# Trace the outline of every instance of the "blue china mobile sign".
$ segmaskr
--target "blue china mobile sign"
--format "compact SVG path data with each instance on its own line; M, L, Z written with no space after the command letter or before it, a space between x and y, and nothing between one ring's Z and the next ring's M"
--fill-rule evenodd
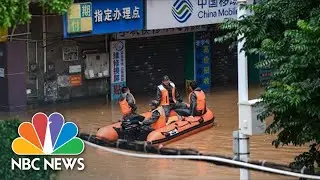
M128 31L141 30L144 28L144 11L143 0L93 0L89 2L84 2L74 3L69 10L69 11L63 18L64 38L69 38L95 35Z

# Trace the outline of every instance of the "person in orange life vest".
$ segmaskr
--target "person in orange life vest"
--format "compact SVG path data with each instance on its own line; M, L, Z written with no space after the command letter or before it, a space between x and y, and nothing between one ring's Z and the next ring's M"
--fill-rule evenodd
M143 129L145 131L150 132L154 130L152 126L155 123L159 120L162 120L162 122L165 122L165 114L164 110L162 106L160 106L160 102L156 100L153 100L149 105L151 106L151 110L152 114L151 118L145 120L141 122L138 123L143 126L140 128ZM164 125L165 127L165 124Z
M197 84L195 81L191 81L190 84L189 89L190 87L191 92L189 95L190 112L190 116L201 116L206 113L206 99L205 94Z
M130 91L128 87L122 87L121 92L122 93L119 100L120 109L123 116L122 117L120 120L124 120L126 118L130 118L130 116L136 114L137 107L136 104L134 96L130 93Z
M171 110L178 109L182 109L186 108L186 106L183 102L182 104L182 99L180 95L176 89L175 85L170 79L167 75L165 75L162 80L162 84L160 84L157 88L157 99L160 103L160 104L164 109L167 120Z

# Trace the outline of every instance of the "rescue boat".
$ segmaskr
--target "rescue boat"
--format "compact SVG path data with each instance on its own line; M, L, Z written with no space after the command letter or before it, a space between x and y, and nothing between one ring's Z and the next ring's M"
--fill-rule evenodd
M199 132L211 128L214 124L214 120L215 118L213 112L208 108L206 112L203 116L197 116L193 117L189 116L185 117L180 114L179 112L171 111L167 122L160 122L160 118L156 123L152 124L152 128L156 130L150 132L145 140L149 143L154 144L167 144ZM109 141L116 141L121 138L121 121L113 124L100 128L96 134L96 138ZM146 112L141 114L141 118L147 118L151 117L151 112Z

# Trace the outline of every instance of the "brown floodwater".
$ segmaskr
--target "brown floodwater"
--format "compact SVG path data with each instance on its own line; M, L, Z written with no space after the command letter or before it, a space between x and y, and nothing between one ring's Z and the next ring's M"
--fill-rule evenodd
M224 179L239 179L239 169L213 165L208 163L183 160L151 159L141 159L114 154L90 147L86 146L84 153L81 155L84 159L86 167L84 171L62 171L59 175L59 180L110 180L137 179L141 180L172 179L179 180L194 179L201 180ZM207 94L207 99L208 107L213 110L216 116L216 125L212 128L168 145L168 147L185 148L193 148L205 152L232 156L232 132L238 128L237 89L231 89L229 90L217 90ZM62 113L67 120L75 122L82 132L95 133L97 129L102 126L108 125L118 120L120 116L119 107L115 104L107 103L102 99L94 99L89 101L56 105L53 107L46 107L39 110L48 114L55 111ZM272 140L276 137L269 135L250 136L250 143L251 159L260 160L264 160L283 163L287 163L293 160L294 156L306 150L305 148L291 146L281 147L277 149L271 145ZM252 179L299 179L284 176L252 171ZM138 111L143 112L147 111L150 98L141 98L137 97ZM262 89L255 87L249 89L249 95L250 99L257 98ZM34 113L40 111L33 109L24 114L23 118L26 120L31 118Z

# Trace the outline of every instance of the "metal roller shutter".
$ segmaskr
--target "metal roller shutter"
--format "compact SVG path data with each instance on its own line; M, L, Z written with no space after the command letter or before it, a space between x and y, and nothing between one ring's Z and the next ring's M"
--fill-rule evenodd
M229 44L230 46L231 42L226 42L224 43L213 43L213 49L212 70L212 87L223 87L236 84L237 82L237 47L236 47L231 50L229 48ZM213 39L222 35L223 35L223 32L219 31L217 31L212 34L213 36L212 40Z
M187 34L179 34L177 35L173 35L163 36L144 38L134 39L130 39L126 40L126 60L127 84L131 91L135 93L146 93L150 96L154 96L157 86L161 81L163 75L168 75L177 86L179 88L184 88L184 60L186 59L187 39Z

